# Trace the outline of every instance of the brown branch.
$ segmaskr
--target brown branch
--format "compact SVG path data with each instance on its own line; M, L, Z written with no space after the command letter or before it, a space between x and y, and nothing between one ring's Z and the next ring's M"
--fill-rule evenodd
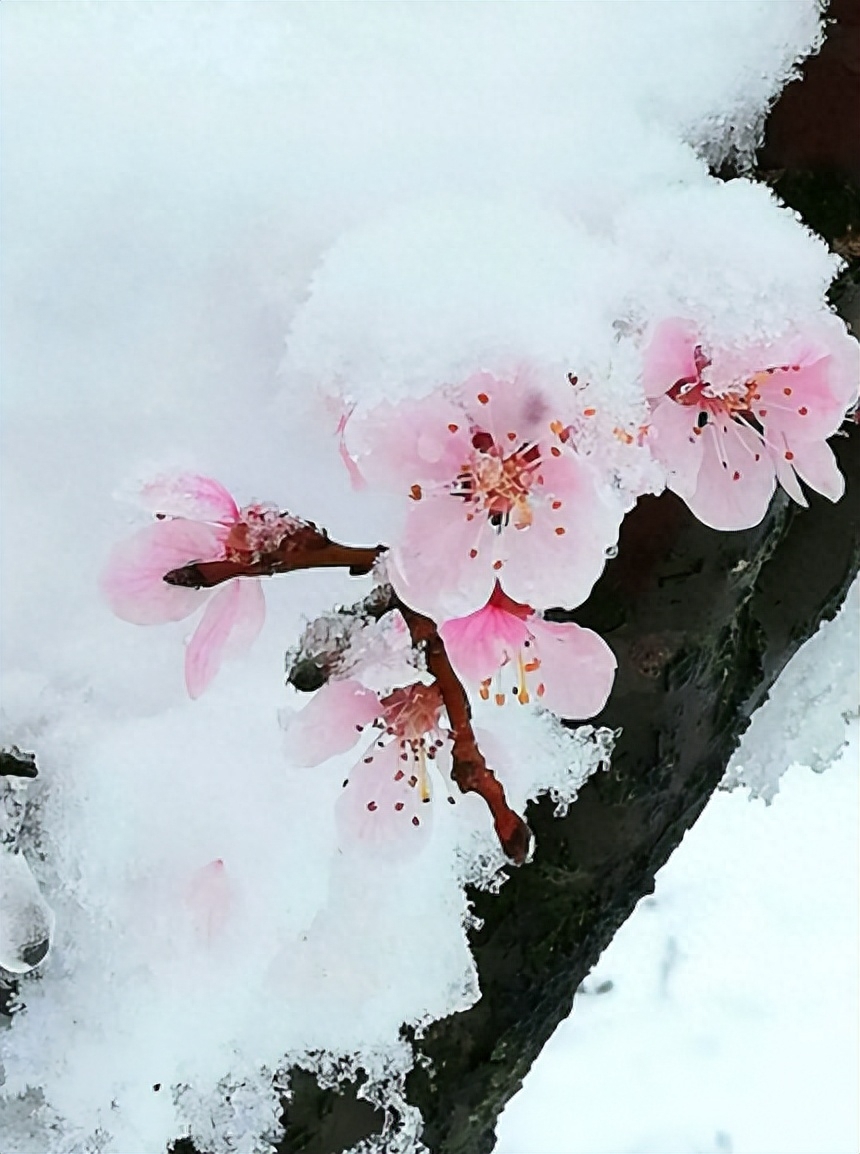
M462 792L475 792L484 799L492 815L495 829L504 852L515 865L523 864L530 856L533 845L533 835L526 822L509 807L502 785L488 767L475 738L471 722L471 710L466 692L452 667L436 625L431 619L414 611L397 599L396 607L405 618L414 647L423 649L429 671L434 677L442 696L454 736L452 754L453 762L452 777Z
M353 547L331 541L324 532L308 523L283 538L276 550L247 560L240 557L192 563L170 571L163 578L168 584L193 588L210 588L238 577L264 577L300 570L326 568L347 568L351 576L360 576L369 573L380 554L385 551L385 546L365 547Z

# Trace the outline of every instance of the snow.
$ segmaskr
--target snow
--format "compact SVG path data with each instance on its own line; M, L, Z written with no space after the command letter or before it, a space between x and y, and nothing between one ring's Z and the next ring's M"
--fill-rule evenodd
M301 771L287 762L277 716L296 696L283 687L283 656L311 618L367 594L372 582L335 573L294 573L267 586L267 623L251 654L225 667L205 697L189 702L182 681L183 622L142 630L110 616L97 584L110 547L144 523L127 498L140 484L181 469L219 478L241 505L265 500L324 525L335 539L383 541L392 511L388 500L354 492L337 450L337 397L416 396L435 383L455 383L470 361L506 369L517 359L583 372L583 397L597 396L596 430L635 427L642 399L631 383L643 334L663 308L702 310L712 333L735 341L785 329L817 311L837 261L766 193L742 181L722 186L708 176L704 157L752 149L764 109L821 33L815 0L686 5L6 4L4 22L3 628L3 742L36 752L40 769L16 840L57 921L48 959L20 984L21 1011L3 1034L4 1123L20 1153L159 1150L181 1132L215 1153L266 1151L278 1130L277 1071L295 1061L328 1071L367 1069L373 1092L394 1094L411 1057L399 1039L400 1026L450 1014L480 996L465 933L464 879L497 885L499 860L483 805L472 795L442 809L420 868L353 862L338 852L333 810L347 762ZM483 718L502 744L547 752L507 782L514 804L549 788L563 808L605 760L611 734L565 736L539 716L517 722ZM657 485L642 452L621 457L614 440L606 458L626 496ZM409 1113L385 1149L411 1142Z
M838 615L831 621L825 622L788 665L768 699L754 715L749 729L728 767L722 787L728 789L747 785L751 797L760 797L770 803L779 790L782 774L794 763L805 765L820 773L836 760L844 741L843 722L860 711L860 680L857 657L860 647L860 585L856 579Z
M655 895L642 898L575 996L572 1016L557 1029L499 1120L496 1154L767 1154L850 1154L858 1148L860 909L858 766L860 762L860 732L856 720L847 728L840 712L849 700L857 716L856 584L842 614L811 639L789 664L743 740L732 766L741 777L733 791L718 791L656 879ZM757 795L773 800L768 809L752 800Z

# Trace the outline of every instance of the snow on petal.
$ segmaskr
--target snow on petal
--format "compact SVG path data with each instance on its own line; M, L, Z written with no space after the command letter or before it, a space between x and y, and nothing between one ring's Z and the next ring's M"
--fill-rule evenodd
M541 704L561 717L582 720L595 716L605 705L613 685L617 661L608 644L595 632L572 623L549 622L536 617L528 622L534 641L534 656L540 663L534 677L545 687L540 697Z
M308 767L319 765L333 757L346 752L354 746L362 729L381 714L380 698L355 679L331 680L319 689L302 709L285 723L287 748L290 759L297 767Z
M427 843L431 833L433 807L430 800L429 774L422 773L402 744L395 740L382 745L374 744L350 772L334 810L342 847L393 860L402 860L417 856Z
M250 589L244 589L245 579L240 578L225 585L212 597L186 649L185 662L185 680L189 695L193 698L198 698L210 684L225 658L237 656L246 650L260 632L265 614L263 596L259 581L249 581Z
M166 573L194 561L214 559L221 555L226 531L198 522L179 519L159 521L146 527L115 546L111 551L99 585L113 612L123 620L142 625L157 624L183 619L193 613L210 595L210 590L199 590L169 585L162 579Z
M200 521L212 521L230 525L238 519L239 509L231 494L216 480L196 474L178 474L158 477L144 485L139 494L145 508L154 513Z

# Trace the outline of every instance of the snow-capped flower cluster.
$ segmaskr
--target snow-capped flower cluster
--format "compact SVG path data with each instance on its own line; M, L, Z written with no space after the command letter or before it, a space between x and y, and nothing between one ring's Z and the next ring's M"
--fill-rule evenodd
M639 353L638 390L651 415L635 434L613 427L611 455L586 429L597 409L582 406L575 374L560 382L545 367L522 367L506 378L482 371L417 398L345 406L333 431L338 454L358 495L378 489L391 493L404 510L400 529L379 549L336 545L312 525L266 504L241 508L216 480L189 474L150 483L141 496L158 520L113 551L101 584L114 613L139 625L182 619L210 600L186 650L186 683L193 698L209 685L223 658L245 651L263 626L264 607L259 575L338 564L363 573L376 564L393 590L381 618L351 629L349 675L334 672L290 725L290 756L296 765L318 766L355 746L368 726L374 732L344 784L336 814L344 845L415 850L427 830L433 763L464 788L482 792L497 824L506 807L493 773L485 764L469 722L468 695L502 704L508 699L580 721L599 714L611 692L617 661L604 639L572 622L547 620L549 608L574 609L586 600L616 547L626 502L618 481L618 442L632 453L648 451L696 516L715 529L741 529L761 521L778 481L797 502L806 503L797 477L836 501L844 488L827 438L836 431L858 396L858 347L835 317L824 313L783 339L745 348L711 349L694 321L668 318L654 325ZM441 648L429 666L430 646Z

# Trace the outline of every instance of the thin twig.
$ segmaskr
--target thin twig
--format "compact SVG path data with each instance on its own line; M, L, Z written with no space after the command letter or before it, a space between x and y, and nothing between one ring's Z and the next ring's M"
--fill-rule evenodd
M526 822L508 806L503 787L487 764L478 746L471 723L471 709L465 689L451 666L443 641L433 620L411 609L398 599L395 607L401 612L409 629L413 644L424 651L428 670L432 674L441 693L454 735L452 753L452 777L462 792L475 792L484 799L492 815L495 828L503 849L513 863L519 865L529 859L533 846L533 835Z
M363 547L346 546L332 541L315 526L308 524L283 538L276 551L257 556L255 560L229 559L195 562L170 571L163 578L168 584L193 588L210 588L238 577L264 577L301 570L325 568L347 568L351 576L360 576L369 573L377 559L385 550L385 546Z

